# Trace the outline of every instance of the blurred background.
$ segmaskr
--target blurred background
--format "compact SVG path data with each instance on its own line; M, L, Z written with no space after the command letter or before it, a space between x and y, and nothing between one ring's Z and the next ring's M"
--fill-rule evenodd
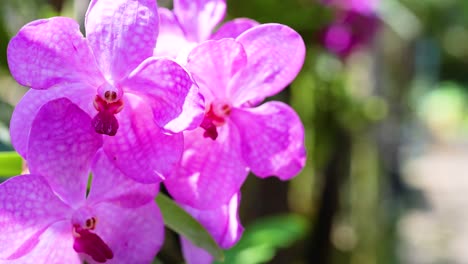
M468 263L468 173L468 1L461 0L233 0L228 2L226 20L238 17L250 17L262 23L275 22L289 25L302 35L308 51L304 67L295 81L280 94L268 100L280 100L290 103L301 116L306 129L307 165L300 175L286 183L273 178L262 180L250 176L242 189L241 219L247 230L238 245L226 252L226 263L246 264L261 263L314 263L321 264ZM18 85L10 76L6 59L6 49L9 39L26 23L35 19L59 15L73 17L82 22L88 0L2 0L0 10L0 151L13 150L9 141L8 126L12 110L26 89ZM182 263L176 236L167 231L166 245L157 258L164 263ZM160 1L161 5L171 7L171 1Z

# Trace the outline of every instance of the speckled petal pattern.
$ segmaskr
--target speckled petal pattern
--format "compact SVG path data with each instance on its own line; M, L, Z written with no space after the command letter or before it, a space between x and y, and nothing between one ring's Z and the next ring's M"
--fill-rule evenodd
M96 111L92 104L92 101L95 96L96 91L93 87L80 84L69 85L55 87L46 91L42 90L41 91L32 89L26 92L26 93L15 108L10 123L10 131L12 144L17 152L24 158L27 159L27 155L29 138L32 123L41 107L49 101L60 98L65 97L71 100L91 116L93 116L96 112Z
M0 234L0 259L13 258L18 258L34 249L39 242L39 238L44 238L43 234L50 225L64 219L67 215L71 213L71 209L56 196L44 178L38 175L22 175L11 178L0 185Z
M191 72L194 79L200 88L201 93L204 95L207 102L213 100L213 98L224 99L229 99L227 92L227 88L230 81L236 73L246 65L247 61L247 56L241 44L232 39L222 39L224 40L212 41L207 41L195 47L189 55L188 60L187 69Z
M53 190L65 201L72 206L80 203L85 199L86 191L86 187L90 170L90 164L96 152L102 145L102 137L94 131L91 125L91 117L66 98L60 98L52 101L46 104L41 108L32 124L28 152L28 165L31 173L36 173L41 175L46 178Z
M153 201L137 208L123 208L114 203L100 203L94 207L98 221L95 231L108 245L112 250L114 254L114 258L105 264L138 263L151 263L164 242L164 227L163 220L158 207ZM87 262L91 264L96 262L87 259Z
M203 95L199 92L199 88L196 84L192 84L189 90L182 107L182 111L180 115L176 118L167 123L164 127L165 130L170 132L188 130L192 130L198 127L201 123L204 117L205 113L205 109L204 105L205 101Z
M119 131L115 137L106 137L104 141L104 148L105 152L113 163L127 176L137 181L145 183L157 183L161 181L170 174L179 161L183 150L183 138L182 134L167 135L154 123L149 106L140 98L134 95L128 94L124 109L118 115L118 119L120 123Z
M298 116L291 107L283 103L273 101L264 104L256 108L246 109L233 109L232 114L232 118L236 125L243 128L240 131L243 144L242 149L243 157L254 174L261 177L274 176L278 176L281 180L286 180L295 176L305 165L306 154L304 144L304 128Z
M237 75L231 83L229 88L233 97L237 105L241 105L245 102L252 102L257 103L263 101L264 98L274 95L285 88L296 76L300 70L303 64L305 56L305 45L300 35L292 29L284 25L278 24L263 24L246 31L237 38L236 40L242 44L247 54L248 60L248 65Z
M210 35L215 26L224 18L226 7L225 0L174 0L174 12L185 31L189 41L197 42L201 42L209 38Z
M86 16L86 34L100 67L106 77L118 81L126 76L134 69L145 59L152 56L158 33L158 17L156 0L93 0L90 4Z
M203 137L204 129L197 129L190 132L184 133L185 139L185 149L181 164L170 178L167 179L164 183L171 195L179 202L200 209L212 209L217 208L228 202L234 194L238 192L248 173L246 165L241 157L240 140L239 133L235 127L228 123L220 129L218 137L215 142L212 139Z
M79 255L73 250L73 237L70 231L71 226L69 221L60 221L49 227L41 236L38 244L29 254L15 260L6 262L9 264L35 264L39 263L56 264L61 264L65 263L70 264L81 264L83 262Z
M18 83L31 88L38 89L47 89L60 84L82 83L95 84L99 82L102 78L95 63L94 57L88 43L79 30L79 26L73 19L62 17L54 17L52 18L33 21L23 27L16 36L12 38L8 45L7 54L8 62L11 73Z
M129 92L141 95L152 108L154 119L158 126L173 133L177 133L187 129L195 129L200 123L193 122L195 118L200 121L204 113L204 106L201 97L197 95L188 96L193 83L187 71L174 61L162 58L149 58L142 63L129 77L123 84L127 88Z
M91 189L87 198L87 204L93 204L105 201L118 203L121 207L134 208L153 201L157 193L159 188L158 184L144 184L134 181L128 177L125 176L108 158L103 151L99 151L96 156L95 160L92 165L93 181L92 179Z

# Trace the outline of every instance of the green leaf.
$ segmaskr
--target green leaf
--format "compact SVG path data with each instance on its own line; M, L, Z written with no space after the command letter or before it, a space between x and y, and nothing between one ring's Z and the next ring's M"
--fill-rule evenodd
M190 241L196 246L206 250L217 260L223 261L224 257L223 251L217 244L210 234L206 230L203 226L172 200L161 192L156 198L156 201L161 210L164 221L167 227L179 234L182 235Z
M164 264L162 261L157 258L155 258L152 263L153 264Z
M13 151L9 152L0 152L0 177L5 178L6 178L21 174L22 168L22 160L21 156L17 153Z
M299 215L290 214L265 218L258 220L253 224L247 227L239 243L229 250L225 252L225 264L252 264L267 263L273 259L278 249L288 247L298 240L303 239L308 232L309 225L306 218Z

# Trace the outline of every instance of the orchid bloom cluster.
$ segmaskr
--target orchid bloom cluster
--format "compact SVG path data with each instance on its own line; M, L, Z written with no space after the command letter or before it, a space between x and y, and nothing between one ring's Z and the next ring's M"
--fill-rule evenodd
M27 161L29 171L0 184L0 263L84 263L151 263L164 241L164 223L160 212L154 200L162 183L176 202L203 225L222 248L230 248L240 239L243 229L238 216L241 187L250 171L260 177L276 176L283 180L293 178L305 165L304 129L296 112L284 103L272 101L261 104L264 99L279 92L291 83L302 67L305 54L304 44L299 34L287 26L278 24L261 24L249 19L236 19L226 23L213 33L214 28L224 17L226 5L224 0L174 0L174 10L159 8L154 0L92 0L86 14L84 38L76 21L62 16L34 21L24 26L8 45L7 56L12 75L20 84L30 88L15 108L10 125L12 143L18 153ZM214 260L206 251L193 245L185 238L181 238L183 254L188 263L210 263Z

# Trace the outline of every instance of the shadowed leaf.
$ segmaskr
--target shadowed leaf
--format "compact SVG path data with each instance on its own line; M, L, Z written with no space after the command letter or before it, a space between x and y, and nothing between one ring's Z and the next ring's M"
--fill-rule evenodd
M224 257L222 249L217 244L211 236L202 225L198 222L184 210L180 207L172 200L161 192L156 198L156 201L161 210L164 220L166 226L178 234L182 235L190 241L196 246L204 249L210 253L215 259L223 261Z

